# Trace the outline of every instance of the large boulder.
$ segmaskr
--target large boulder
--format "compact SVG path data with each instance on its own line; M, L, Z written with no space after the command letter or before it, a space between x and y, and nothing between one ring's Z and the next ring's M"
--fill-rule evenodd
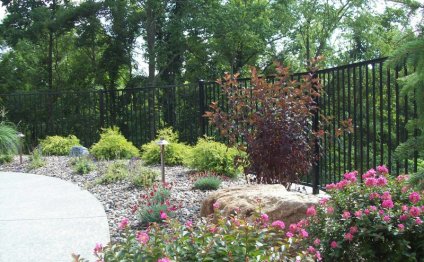
M319 200L326 194L315 195L297 192L287 191L285 187L281 185L248 185L244 186L234 187L219 190L207 196L203 202L201 208L201 216L207 216L213 213L213 204L218 201L220 209L224 210L224 215L228 216L236 209L240 209L239 215L249 217L258 207L258 199L260 199L262 207L262 212L269 216L270 221L281 220L288 224L295 223L306 217L306 211L309 206L318 204Z

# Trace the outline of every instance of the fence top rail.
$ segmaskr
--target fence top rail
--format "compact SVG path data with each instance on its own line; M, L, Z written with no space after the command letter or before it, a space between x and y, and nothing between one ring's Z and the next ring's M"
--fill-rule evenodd
M320 74L350 68L371 64L374 64L383 62L389 58L387 57L382 57L380 58L372 59L370 60L353 63L339 66L322 69L317 71L316 74ZM300 72L291 74L291 76L296 76L294 77L305 75L309 73L309 72L304 71L306 72ZM238 78L239 82L247 81L251 80L251 78L245 77L243 78ZM207 81L203 83L206 84L215 84L218 82L216 81ZM275 76L266 76L266 78L272 79ZM263 77L262 75L260 78Z
M98 90L57 90L51 91L47 90L37 91L24 92L4 93L0 93L0 97L3 96L12 96L35 95L50 95L73 94L77 95L84 94L101 93L124 92L132 92L144 90L150 90L153 88L166 88L195 86L197 84L190 83L188 84L168 85L146 86L135 88L129 88L110 90L106 90L102 89Z

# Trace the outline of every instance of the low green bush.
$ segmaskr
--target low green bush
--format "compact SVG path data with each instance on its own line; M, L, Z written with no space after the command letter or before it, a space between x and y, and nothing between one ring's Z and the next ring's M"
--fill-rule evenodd
M5 155L0 155L0 164L10 163L13 159L13 155L9 154L3 154Z
M130 173L130 175L129 179L132 184L137 187L145 187L145 188L149 187L156 181L159 176L159 172L151 168L143 166L141 162L142 161L135 161L137 162L131 164L129 169Z
M124 161L117 161L108 165L106 172L97 180L98 183L103 184L107 184L125 180L130 176L130 174L127 163Z
M156 139L142 146L142 158L147 165L160 164L160 147L157 143L161 137L163 138L171 144L165 146L165 164L171 166L178 165L182 165L185 161L185 157L191 149L191 147L182 143L179 143L178 138L178 133L173 131L171 128L166 128L159 131Z
M42 151L40 148L35 148L31 154L29 158L30 162L29 164L29 168L32 170L33 169L39 168L45 165L45 162L43 158Z
M195 182L194 187L195 189L204 190L216 190L220 187L221 183L221 181L219 178L212 176L208 176L210 177L206 177L200 178Z
M98 159L128 159L139 156L139 150L120 133L119 128L115 127L104 129L100 135L101 136L99 141L91 147L90 153Z
M166 218L170 218L175 216L176 206L171 206L170 201L169 203L171 186L168 184L163 185L154 185L152 189L143 196L140 202L136 211L137 217L141 224L146 225L154 222L159 223L163 222Z
M129 163L124 160L120 160L110 164L107 168L105 173L97 180L97 183L104 184L114 183L118 181L127 181L133 185L137 187L150 187L157 179L159 175L159 172L155 170L148 167L143 166L141 161L133 160L132 159Z
M96 168L93 162L87 157L77 157L79 158L75 158L72 163L74 171L79 174L87 174Z
M240 155L239 151L237 149L228 147L224 144L214 141L210 138L200 138L197 143L189 153L186 162L188 166L195 169L199 171L207 171L215 173L224 175L230 177L235 177L242 172L241 167L236 168L235 162L235 158Z
M80 146L80 141L77 137L73 135L70 135L66 137L58 136L48 136L44 139L40 140L40 146L43 154L46 155L51 155L64 156L69 154L70 150L73 146Z

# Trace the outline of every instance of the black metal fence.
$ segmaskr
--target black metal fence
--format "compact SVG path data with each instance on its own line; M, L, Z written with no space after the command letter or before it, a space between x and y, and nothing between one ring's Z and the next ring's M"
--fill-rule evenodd
M201 81L197 84L189 85L150 87L109 91L29 93L20 93L0 95L0 104L8 110L8 118L18 124L20 131L25 133L28 145L36 145L39 139L49 135L63 135L74 134L79 137L84 145L89 146L98 140L100 128L118 125L126 137L138 146L153 139L157 130L166 126L171 126L179 132L182 141L194 143L200 135L218 136L216 132L202 116L208 109L211 102L218 101L224 106L226 100L218 83ZM408 133L406 123L417 115L417 107L414 97L400 94L400 88L397 79L408 74L408 67L394 69L388 66L384 58L321 70L317 72L325 91L323 96L319 99L320 114L329 120L328 134L323 137L320 144L321 158L317 167L319 171L319 186L340 180L345 171L356 169L361 173L380 164L386 164L392 173L399 174L417 170L418 153L412 161L397 159L394 154L395 148L410 136L418 136L418 129ZM336 136L337 131L347 119L352 119L353 131ZM249 88L251 79L239 79L241 87ZM292 79L301 80L303 73L293 74ZM305 183L310 184L313 176L307 176Z
M124 135L137 146L141 145L154 139L157 130L166 126L171 126L179 132L181 140L193 144L201 134L199 102L199 85L189 85L167 86L105 91L52 92L20 93L0 95L0 104L6 108L8 119L18 125L18 129L26 135L26 143L29 149L37 144L39 139L49 135L66 135L73 134L77 136L85 146L89 146L98 141L101 128L113 126L119 127Z

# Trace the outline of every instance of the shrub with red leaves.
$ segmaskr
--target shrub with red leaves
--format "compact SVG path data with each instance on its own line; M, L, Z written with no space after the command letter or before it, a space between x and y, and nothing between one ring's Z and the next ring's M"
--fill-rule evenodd
M255 174L258 182L272 184L280 183L288 187L294 182L298 182L301 176L307 174L316 158L313 151L318 132L312 132L312 118L317 109L316 99L320 96L321 88L319 79L314 76L315 68L299 82L290 80L289 69L277 64L275 80L270 83L264 78L259 77L255 69L251 69L251 88L244 88L238 85L237 76L226 74L223 81L219 82L228 100L228 110L222 109L223 105L219 105L215 102L211 104L211 111L205 114L211 123L217 127L221 135L229 139L230 143L238 143L240 149L248 152L246 174L251 173Z

